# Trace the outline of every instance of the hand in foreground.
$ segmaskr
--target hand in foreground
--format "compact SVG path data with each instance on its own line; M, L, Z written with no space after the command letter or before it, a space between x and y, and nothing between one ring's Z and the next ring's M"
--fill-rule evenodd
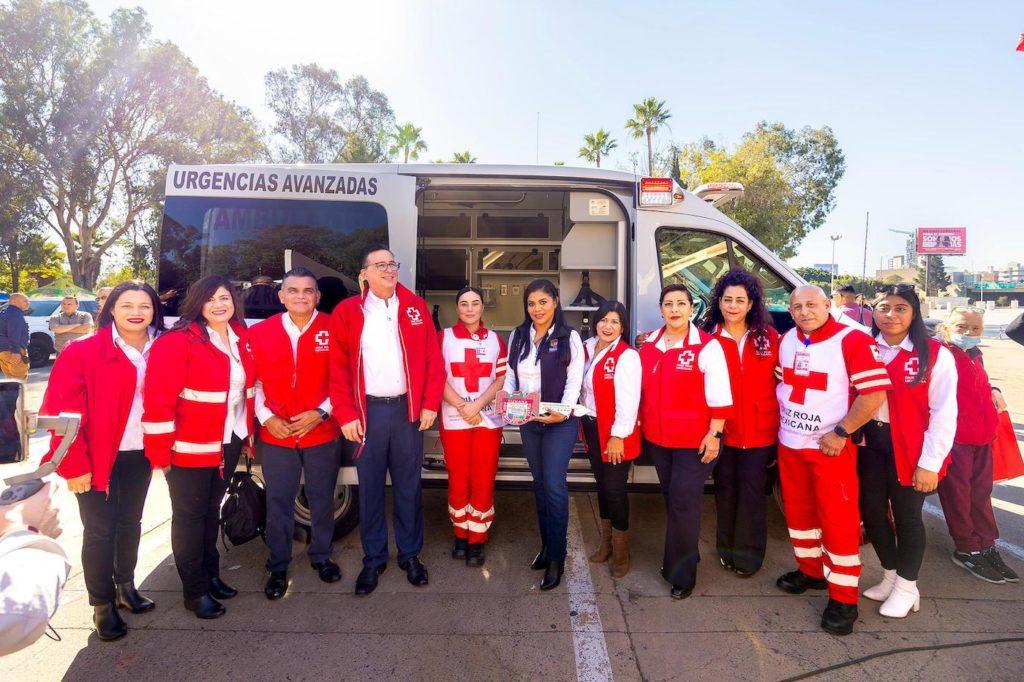
M304 436L324 421L317 410L308 410L292 417L290 420L290 425L292 436L296 438L300 438Z
M720 439L709 431L704 437L699 447L698 454L702 455L701 462L707 464L713 461L718 457L721 445Z
M73 493L79 494L89 492L91 489L91 472L67 480L68 489Z
M1007 405L1001 391L994 389L992 391L992 397L993 403L996 408L997 412L1002 412L1007 410Z
M618 464L622 462L624 453L624 442L620 437L611 436L608 441L605 453L608 457L609 463L614 464Z
M431 428L435 421L437 416L437 412L425 409L421 409L419 431L425 431Z
M292 435L292 426L282 418L275 415L269 418L263 425L270 433L274 438L281 439L286 439Z
M30 497L16 504L0 506L0 535L18 530L32 530L52 538L58 538L62 532L59 515L59 509L55 503L56 486L51 482L46 482L40 490Z
M833 432L828 432L819 439L819 447L823 454L830 456L836 456L840 454L847 444L847 439L841 437L837 434Z
M917 467L913 475L913 486L916 492L928 493L932 492L937 488L938 482L938 473Z
M357 418L341 426L342 434L347 440L358 443L362 442L364 434L364 430L360 421Z
M556 412L550 412L543 415L539 415L533 418L533 421L546 424L556 424L567 420L569 416Z

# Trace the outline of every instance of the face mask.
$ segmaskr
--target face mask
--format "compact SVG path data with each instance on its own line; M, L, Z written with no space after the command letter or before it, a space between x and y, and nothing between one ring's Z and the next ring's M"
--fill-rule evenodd
M965 351L975 348L981 343L981 336L969 336L957 333L951 334L951 340L953 344Z

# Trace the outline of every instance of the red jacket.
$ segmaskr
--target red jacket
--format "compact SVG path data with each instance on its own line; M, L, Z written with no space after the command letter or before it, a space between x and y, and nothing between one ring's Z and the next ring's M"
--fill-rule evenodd
M769 326L766 337L755 337L752 331L744 344L741 359L738 343L730 337L723 334L720 328L715 329L714 334L721 344L728 364L735 414L725 422L724 445L739 448L752 448L772 445L777 443L780 417L776 388L775 368L778 363L779 334Z
M421 409L439 411L446 377L444 364L433 323L425 301L400 284L396 291L399 307L399 334L402 347L410 421L418 421ZM349 297L337 305L331 316L329 328L331 335L330 366L330 395L336 420L341 426L357 419L366 427L366 396L362 367L361 340L364 318L362 305L366 295L365 291L361 296Z
M951 344L946 344L954 358L958 374L957 389L958 419L954 442L967 445L984 445L995 440L998 422L998 414L992 400L992 387L983 363L981 351L969 353Z
M286 421L298 414L318 408L328 397L329 352L330 348L329 317L318 313L304 333L299 336L296 357L292 353L291 341L284 327L283 316L289 313L279 313L249 328L249 340L254 362L257 380L261 383L267 408ZM274 437L267 428L260 428L260 440L265 443L286 447L311 447L329 442L339 437L341 431L332 415L300 439L279 439Z
M719 355L720 369L714 374L706 375L702 368L702 354L709 353L709 358L722 353L720 344L713 336L691 325L689 335L683 344L663 352L656 345L665 331L664 326L641 346L640 353L643 372L640 411L640 427L644 439L662 447L696 449L708 432L712 418L729 418L733 413L730 396L728 403L709 407L707 396L709 383L723 397L728 391L728 368L724 359Z
M40 410L41 414L56 415L62 412L80 413L82 417L78 435L58 467L57 473L65 479L72 479L88 473L92 474L91 485L94 490L108 491L110 476L126 426L136 389L137 376L135 367L122 350L114 344L111 327L104 327L95 334L70 343L58 357L52 369ZM51 434L50 448L42 461L49 461L63 438Z
M620 340L614 349L609 350L601 361L601 366L593 368L593 387L599 445L602 461L609 461L606 451L616 414L615 374L618 366L618 360L625 353L637 353L624 340ZM635 460L639 455L641 447L640 429L638 424L623 441L623 461ZM585 352L590 346L584 345Z
M205 467L221 465L231 370L229 358L214 346L205 329L194 323L186 329L167 332L158 339L151 348L144 390L143 434L146 455L154 466ZM248 348L248 332L242 324L231 322L232 328L239 337L238 347L246 377L246 415L251 445L253 428L255 371L251 353Z

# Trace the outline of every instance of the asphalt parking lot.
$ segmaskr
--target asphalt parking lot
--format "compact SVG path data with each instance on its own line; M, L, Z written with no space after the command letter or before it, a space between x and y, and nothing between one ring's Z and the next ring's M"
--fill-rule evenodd
M782 516L769 500L769 552L763 571L745 581L719 568L713 552L714 516L711 497L704 500L701 562L697 588L690 600L673 601L658 573L664 527L662 500L656 493L632 496L632 573L614 582L605 567L587 563L586 556L597 542L596 497L581 492L572 496L568 572L561 587L544 594L536 587L540 576L527 567L539 543L530 492L502 491L496 497L497 514L485 568L472 570L448 558L450 538L444 490L425 490L427 537L423 558L432 580L426 588L412 588L393 561L374 595L356 599L351 590L362 559L356 532L335 544L344 579L332 585L321 584L296 547L289 594L279 602L268 602L262 594L264 549L257 540L223 554L224 579L242 591L219 621L200 621L184 610L170 548L170 509L164 479L155 475L147 503L137 583L159 604L152 613L127 617L130 635L117 643L101 643L93 632L78 559L82 533L74 502L68 498L64 540L77 565L53 624L61 641L44 638L25 651L0 660L0 680L189 679L440 679L444 678L590 680L747 679L780 680L808 674L833 679L947 679L1018 680L1024 678L1024 586L984 584L950 562L951 545L934 496L927 505L928 546L920 581L922 610L901 621L880 617L875 604L864 599L854 635L835 639L817 627L825 597L820 593L792 597L775 589L774 578L794 565ZM1024 479L997 486L994 498L1005 560L1024 573ZM1003 387L1019 435L1024 434L1024 376L1018 371L1024 350L1008 341L986 341L985 350L993 382ZM870 547L862 547L865 585L873 584L882 572ZM31 395L39 396L46 373L33 370ZM31 467L31 463L0 466L0 477ZM33 457L42 454L43 438L33 439Z

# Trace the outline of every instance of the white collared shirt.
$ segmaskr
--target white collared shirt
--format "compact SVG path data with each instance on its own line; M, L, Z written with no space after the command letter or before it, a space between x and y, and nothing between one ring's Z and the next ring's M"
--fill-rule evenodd
M744 333L738 341L726 330L724 326L719 326L718 330L722 336L731 339L736 342L742 365L743 351L746 343L751 333L749 328Z
M531 325L530 338L525 340L529 349L527 356L518 362L516 371L508 371L505 376L505 392L540 393L542 389L539 349L541 345L532 343L535 331ZM570 330L570 362L567 368L565 388L560 402L567 405L576 405L580 398L585 362L582 339L575 330ZM513 340L517 332L513 332L509 345L511 350ZM554 326L547 331L547 336L551 336Z
M361 351L366 395L381 397L397 397L407 393L407 385L404 370L404 357L401 345L398 317L400 312L397 293L386 301L377 297L369 290L363 303L364 323L361 338Z
M642 373L640 358L638 353L627 350L620 355L616 366L613 380L615 392L615 414L610 435L620 438L627 438L635 429L639 407ZM586 361L581 393L582 404L593 414L597 414L593 383L594 368L599 366L602 359L622 342L621 338L595 355L598 338L594 336L585 342L586 354L590 359Z
M148 331L148 339L142 352L126 342L119 334L115 324L111 324L113 342L125 355L134 366L136 370L136 381L135 390L127 422L118 447L118 451L130 451L143 450L142 416L143 412L143 388L148 360L148 355L154 339L154 334L151 327Z
M282 325L290 341L293 355L293 362L297 372L297 358L298 342L301 335L307 331L319 313L315 308L305 326L300 329L291 318L290 314L286 311L282 316ZM266 406L266 397L261 380L257 380L255 384L255 416L262 425L275 414ZM332 406L329 396L318 407L329 415L332 411Z
M957 374L954 360L948 349L940 347L937 357L930 359L932 366L928 385L929 425L925 433L921 452L917 466L932 472L938 472L952 447L957 427ZM881 333L875 339L883 362L887 365L894 359L901 349L913 352L914 345L909 336L896 346L889 346ZM874 420L889 423L891 420L888 405L887 396L875 415Z
M230 361L230 379L227 403L228 407L223 439L224 444L231 443L233 433L241 439L245 439L249 435L246 420L245 373L238 348L239 338L232 328L228 325L229 346L225 346L219 333L207 327L210 339L215 348L227 355Z

